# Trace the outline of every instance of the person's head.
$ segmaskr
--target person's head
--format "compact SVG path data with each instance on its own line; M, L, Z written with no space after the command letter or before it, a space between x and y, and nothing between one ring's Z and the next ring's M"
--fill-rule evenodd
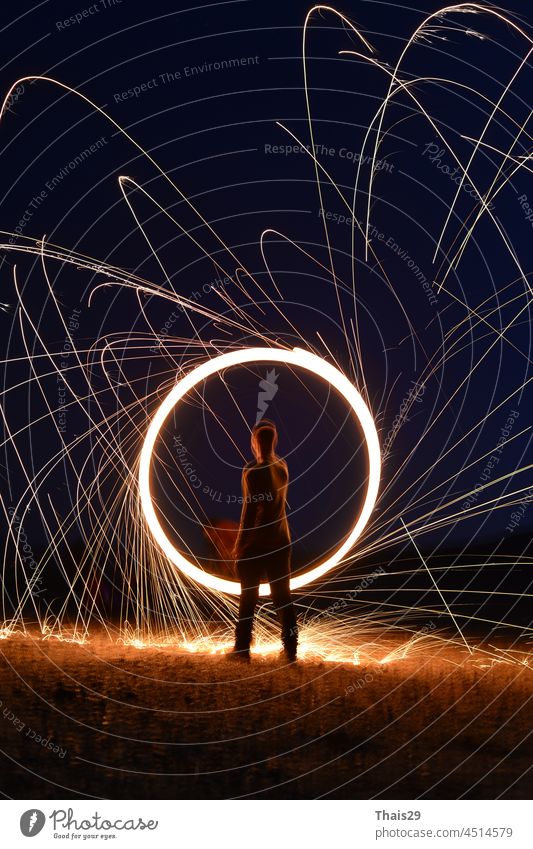
M258 462L266 460L270 457L274 456L278 438L277 430L275 425L271 420L263 419L256 423L252 430L251 443L252 450L255 457Z

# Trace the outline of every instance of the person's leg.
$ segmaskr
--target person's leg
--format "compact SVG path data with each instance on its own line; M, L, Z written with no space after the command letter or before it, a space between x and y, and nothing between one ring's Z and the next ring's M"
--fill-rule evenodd
M287 657L291 660L296 659L298 637L296 613L292 601L290 589L290 549L289 552L280 552L274 555L268 567L268 575L271 591L272 600L281 624L281 634L283 646Z
M239 604L239 613L235 636L235 651L247 655L250 648L253 625L253 620L255 609L259 596L259 578L254 567L245 561L238 561L236 565L237 571L241 584L241 592Z

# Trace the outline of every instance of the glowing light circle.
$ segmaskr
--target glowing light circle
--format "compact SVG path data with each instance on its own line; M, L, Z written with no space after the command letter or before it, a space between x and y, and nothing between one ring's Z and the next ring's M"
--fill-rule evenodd
M339 370L316 355L299 348L286 350L258 347L229 352L210 359L193 369L175 385L159 407L151 422L141 451L139 469L139 485L141 505L151 533L159 546L173 564L183 573L200 584L212 589L236 595L240 595L240 584L205 572L185 558L169 540L156 515L151 497L150 480L151 459L156 440L167 417L180 400L197 385L210 376L230 367L249 363L264 362L274 362L302 368L320 377L331 385L343 396L354 412L359 421L365 437L369 464L368 486L361 513L344 542L325 561L306 572L291 579L291 589L298 589L326 574L337 565L353 546L366 526L375 504L379 488L381 460L378 436L372 416L362 397L353 385ZM268 584L261 584L260 595L268 595L270 591Z

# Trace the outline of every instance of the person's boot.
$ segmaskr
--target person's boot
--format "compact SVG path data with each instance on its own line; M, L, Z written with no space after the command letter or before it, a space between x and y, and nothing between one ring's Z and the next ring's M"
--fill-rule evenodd
M283 654L286 661L290 663L295 663L297 660L297 640L293 638L289 638L283 642Z
M234 661L246 662L250 662L251 658L249 649L241 649L236 646L234 646L230 651L225 653L224 657L229 660Z
M233 649L227 655L228 659L250 661L250 647L252 640L252 618L245 618L237 622L235 634L235 643Z

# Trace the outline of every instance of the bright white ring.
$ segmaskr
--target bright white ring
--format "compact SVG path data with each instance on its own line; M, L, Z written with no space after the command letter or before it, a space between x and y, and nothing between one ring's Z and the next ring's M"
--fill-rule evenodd
M322 378L329 383L345 398L360 422L366 441L369 465L368 485L365 499L360 515L348 536L341 546L323 562L310 570L291 579L291 589L298 589L324 575L336 566L353 546L366 525L376 502L379 486L381 462L379 442L373 419L362 397L350 381L337 369L318 356L299 348L288 350L264 348L248 348L220 355L208 360L192 370L176 384L158 409L151 422L140 454L139 479L140 497L142 508L152 535L169 560L184 574L206 587L232 594L240 595L240 583L220 578L204 571L189 561L175 548L166 535L155 513L150 488L150 471L153 448L160 431L168 415L180 400L198 384L213 374L233 366L256 362L274 362L301 367ZM268 584L260 584L260 596L268 595L270 591Z

